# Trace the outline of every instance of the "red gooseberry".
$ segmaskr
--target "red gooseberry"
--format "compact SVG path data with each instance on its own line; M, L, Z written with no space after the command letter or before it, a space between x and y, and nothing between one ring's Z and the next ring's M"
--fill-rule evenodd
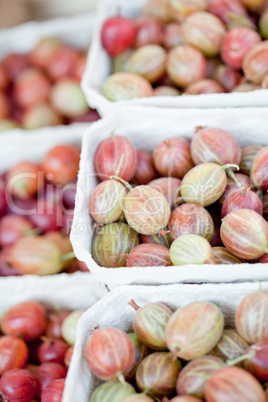
M44 333L46 325L46 312L44 308L40 303L36 302L23 302L12 307L2 316L1 321L1 328L3 333L8 335L12 335L20 337L27 342L27 341L31 341L36 339Z
M133 343L126 333L116 328L102 328L95 331L88 340L85 349L85 357L92 372L98 377L104 380L114 380L119 378L127 372L132 365L134 360L134 355L135 353Z
M12 369L3 374L0 380L0 395L4 401L15 402L19 400L21 402L30 402L35 399L38 393L39 389L38 383L36 378L29 371L22 369Z
M18 368L23 368L26 364L29 355L28 348L24 341L14 336L7 335L0 338L0 375L11 369Z

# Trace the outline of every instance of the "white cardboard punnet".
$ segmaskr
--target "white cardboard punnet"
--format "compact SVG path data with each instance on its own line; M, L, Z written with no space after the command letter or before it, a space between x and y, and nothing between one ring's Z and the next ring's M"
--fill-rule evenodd
M134 19L140 16L147 0L137 0L133 1L125 0L100 0L97 13L95 27L92 41L92 45L89 54L87 67L83 77L82 84L83 89L90 107L97 109L101 116L104 116L115 108L120 108L125 105L132 106L130 105L150 106L170 108L197 108L232 107L259 106L259 107L268 106L268 90L261 90L245 93L211 94L201 95L170 97L152 97L125 101L111 102L104 97L101 92L102 85L111 73L111 62L110 58L102 46L100 36L102 26L105 20L117 14L119 9L121 15Z
M30 22L11 28L0 31L0 60L11 53L26 53L31 51L38 43L42 38L49 37L53 37L61 39L65 43L83 50L87 50L90 44L95 21L95 13L89 13L84 15L78 15L71 17L59 18L42 22ZM81 128L84 127L84 131L88 127L87 123L80 123ZM36 134L45 133L44 128L35 131ZM14 130L14 133L23 134L23 130ZM30 131L25 130L25 133L30 135ZM58 132L58 126L55 131ZM10 130L6 131L10 134ZM70 126L64 126L65 128ZM68 128L65 132L67 133Z
M16 52L21 53L30 52L43 37L55 37L61 39L68 44L75 46L83 50L88 48L90 43L95 17L93 13L90 14L78 15L71 17L59 18L42 22L30 22L11 28L0 31L0 59L12 52Z
M268 108L237 108L215 109L183 109L185 110L145 108L140 107L132 108L125 107L119 109L102 120L92 125L84 135L83 141L79 176L78 181L74 219L70 238L77 258L85 262L93 274L102 282L112 287L125 284L166 284L184 282L231 282L257 279L262 280L268 280L267 266L263 264L247 264L216 266L212 265L192 265L177 267L109 268L99 267L91 256L91 246L93 234L93 223L88 212L88 202L97 182L94 172L93 159L95 150L100 142L111 134L124 136L131 140L135 147L153 151L155 146L167 137L173 138L182 136L193 138L196 126L205 126L219 128L229 131L238 141L240 145L255 143L268 145L268 135L267 131L268 119Z
M51 303L55 306L74 310L79 309L87 309L104 296L107 292L103 289L94 276L89 273L77 272L71 275L63 273L57 275L40 277L33 275L27 275L19 277L4 277L0 279L0 291L1 297L0 312L0 316L7 310L16 304L27 301L35 301Z
M71 402L75 401L84 402L89 402L89 397L100 382L90 370L84 358L84 349L89 336L89 331L94 329L98 324L101 328L108 327L114 327L129 332L133 331L132 321L135 314L135 310L127 304L133 298L139 306L152 302L164 302L176 309L191 302L208 300L218 305L224 314L226 327L234 327L234 318L236 309L244 297L253 292L257 292L260 286L256 283L242 283L240 284L216 284L190 285L146 286L125 286L115 289L83 314L79 321L76 342L63 397L63 402ZM268 291L268 282L263 282L262 285L263 290Z

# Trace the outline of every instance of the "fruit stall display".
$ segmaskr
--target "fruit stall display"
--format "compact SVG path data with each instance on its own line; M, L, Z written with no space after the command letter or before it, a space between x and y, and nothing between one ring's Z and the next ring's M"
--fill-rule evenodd
M4 31L0 37L0 132L17 127L30 130L45 126L53 126L78 122L92 122L99 118L98 113L88 107L83 93L80 87L80 83L86 64L86 52L89 47L93 22L92 16L63 19L41 23L30 23ZM28 39L22 45L21 38ZM81 31L77 36L77 27Z
M177 111L173 109L168 110L149 108L125 108L97 123L88 130L83 140L78 189L71 239L77 257L85 262L92 272L102 282L113 285L138 283L151 284L186 282L223 282L252 279L267 280L267 274L262 263L266 261L268 227L267 220L267 164L268 142L264 127L267 120L267 108L251 109L252 118L248 113L248 109L201 109Z
M268 75L268 14L265 8L265 0L258 1L228 0L141 0L133 2L126 0L101 0L98 12L98 22L95 28L94 39L82 85L90 105L97 108L100 114L104 115L118 104L135 104L168 107L204 107L261 106L267 105L267 91L245 94L262 88L267 89ZM206 94L211 96L195 97Z
M201 400L222 402L229 401L266 402L264 387L267 380L267 342L268 338L266 316L259 316L260 309L267 312L268 294L268 282L263 282L261 287L256 283L230 284L174 285L156 287L134 286L125 286L115 289L84 314L78 324L77 339L69 372L71 381L67 381L63 402L71 401L76 397L79 401L102 402L154 401L197 402Z
M11 277L7 278L1 278L0 285L1 298L0 313L0 394L2 400L27 402L40 400L44 402L50 402L53 394L53 402L60 402L68 369L73 351L78 320L82 313L102 297L106 293L103 289L90 274L85 276L78 273L72 276L66 274L55 276L52 281L49 277L42 278L25 276L19 279Z
M72 273L78 271L88 272L87 268L81 263L75 259L69 237L73 214L76 188L76 179L79 166L80 154L80 141L85 125L76 125L71 127L43 128L38 134L38 141L36 141L36 132L32 131L26 138L18 129L1 135L0 142L0 169L1 173L0 190L0 276L19 275L50 275L62 272ZM5 155L11 155L8 160Z

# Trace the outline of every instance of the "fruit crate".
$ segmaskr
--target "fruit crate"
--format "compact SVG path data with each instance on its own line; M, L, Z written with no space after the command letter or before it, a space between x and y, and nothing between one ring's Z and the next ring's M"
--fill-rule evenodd
M181 111L173 109L161 109L149 108L145 109L141 107L131 108L126 108L117 109L116 114L111 114L99 122L93 124L85 134L83 141L75 211L73 224L70 238L77 258L85 262L93 274L102 282L111 287L126 284L158 284L210 282L232 282L258 279L267 281L268 277L265 264L216 265L191 265L176 267L105 268L98 266L91 256L91 247L93 236L93 224L88 212L88 205L91 194L98 183L94 172L93 159L96 148L101 141L112 134L121 135L131 140L135 148L141 148L152 151L156 145L166 138L183 137L193 138L196 126L203 126L224 129L232 134L241 146L252 143L253 139L255 143L268 144L268 136L266 131L268 108L237 108L215 109L186 109Z
M225 327L230 328L234 327L234 318L236 309L243 298L249 294L258 291L259 285L255 283L245 283L239 284L215 284L193 285L168 285L158 287L152 286L123 286L114 290L108 294L85 313L81 318L78 325L77 339L66 385L63 397L63 402L67 402L75 400L82 402L87 402L89 397L100 382L90 370L84 357L84 349L89 336L89 332L99 325L101 328L108 327L112 327L120 329L124 331L133 331L132 321L135 314L135 310L127 304L132 298L140 306L152 302L162 302L167 304L172 308L176 309L182 306L195 301L210 301L218 305L224 315L225 321ZM268 282L263 282L262 285L263 290L268 291Z
M152 97L122 101L112 102L106 99L101 93L101 89L104 82L111 73L111 59L102 47L100 36L102 25L110 17L117 15L119 8L121 15L131 19L135 19L140 16L147 0L139 0L132 2L125 0L100 0L97 12L96 23L93 35L92 44L88 57L87 67L82 80L82 88L86 96L89 106L97 109L101 116L105 115L115 108L120 108L125 105L134 105L173 108L197 108L240 107L255 106L264 107L268 105L268 90L262 90L246 93L210 94L202 95L183 96L169 97Z

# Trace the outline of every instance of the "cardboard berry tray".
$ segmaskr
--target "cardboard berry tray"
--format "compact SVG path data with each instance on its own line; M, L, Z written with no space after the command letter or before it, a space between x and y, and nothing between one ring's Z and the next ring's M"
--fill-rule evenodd
M245 296L259 290L259 284L255 283L242 283L240 284L216 284L194 285L183 285L153 286L149 287L141 286L125 286L115 289L98 302L85 313L81 317L78 325L77 338L71 363L68 374L63 397L63 402L70 402L75 401L84 402L88 402L90 396L100 382L90 370L84 357L84 349L89 336L89 331L94 329L98 324L101 328L108 327L114 327L129 332L133 332L132 322L136 311L127 304L132 298L140 307L151 302L163 302L175 309L192 302L197 301L210 301L218 305L224 315L225 321L225 327L231 328L234 327L234 320L235 312L239 304ZM268 282L262 282L262 289L268 291Z
M95 18L93 13L90 14L78 15L71 17L59 18L42 22L31 22L19 25L15 27L3 30L0 33L0 59L13 52L25 53L31 51L40 40L45 37L55 37L61 39L69 44L82 49L88 49L90 42Z
M100 36L101 29L104 22L109 18L116 15L120 8L120 14L134 20L140 16L147 0L137 0L133 1L125 0L100 0L97 13L91 48L88 57L87 67L82 80L82 87L87 99L89 106L97 109L101 116L104 116L115 108L120 108L126 105L131 105L150 106L172 108L187 108L191 107L196 108L233 107L258 106L268 106L268 90L261 90L245 93L210 94L172 97L152 97L125 101L111 102L104 97L101 92L102 85L111 73L111 61L109 56L102 47Z
M89 273L78 272L71 275L67 274L41 277L32 275L27 275L19 277L6 277L0 278L0 292L1 296L0 311L0 317L6 310L19 303L29 301L36 301L50 303L58 307L74 310L79 309L88 309L96 302L102 298L107 292L101 287L93 276Z
M91 195L98 182L94 172L93 159L95 150L100 142L112 134L124 136L131 140L136 148L142 148L152 151L156 145L166 138L183 137L193 138L196 126L205 126L223 129L231 133L237 140L241 146L254 143L268 145L267 120L268 108L187 109L182 110L146 108L141 107L131 108L124 107L117 110L102 120L94 124L88 129L83 138L82 150L74 219L70 238L77 258L85 262L93 274L102 282L112 287L125 284L166 284L177 283L232 282L258 279L263 280L268 280L267 264L258 264L218 265L194 265L162 267L105 268L98 266L91 256L91 246L94 232L93 223L88 212L88 203Z

